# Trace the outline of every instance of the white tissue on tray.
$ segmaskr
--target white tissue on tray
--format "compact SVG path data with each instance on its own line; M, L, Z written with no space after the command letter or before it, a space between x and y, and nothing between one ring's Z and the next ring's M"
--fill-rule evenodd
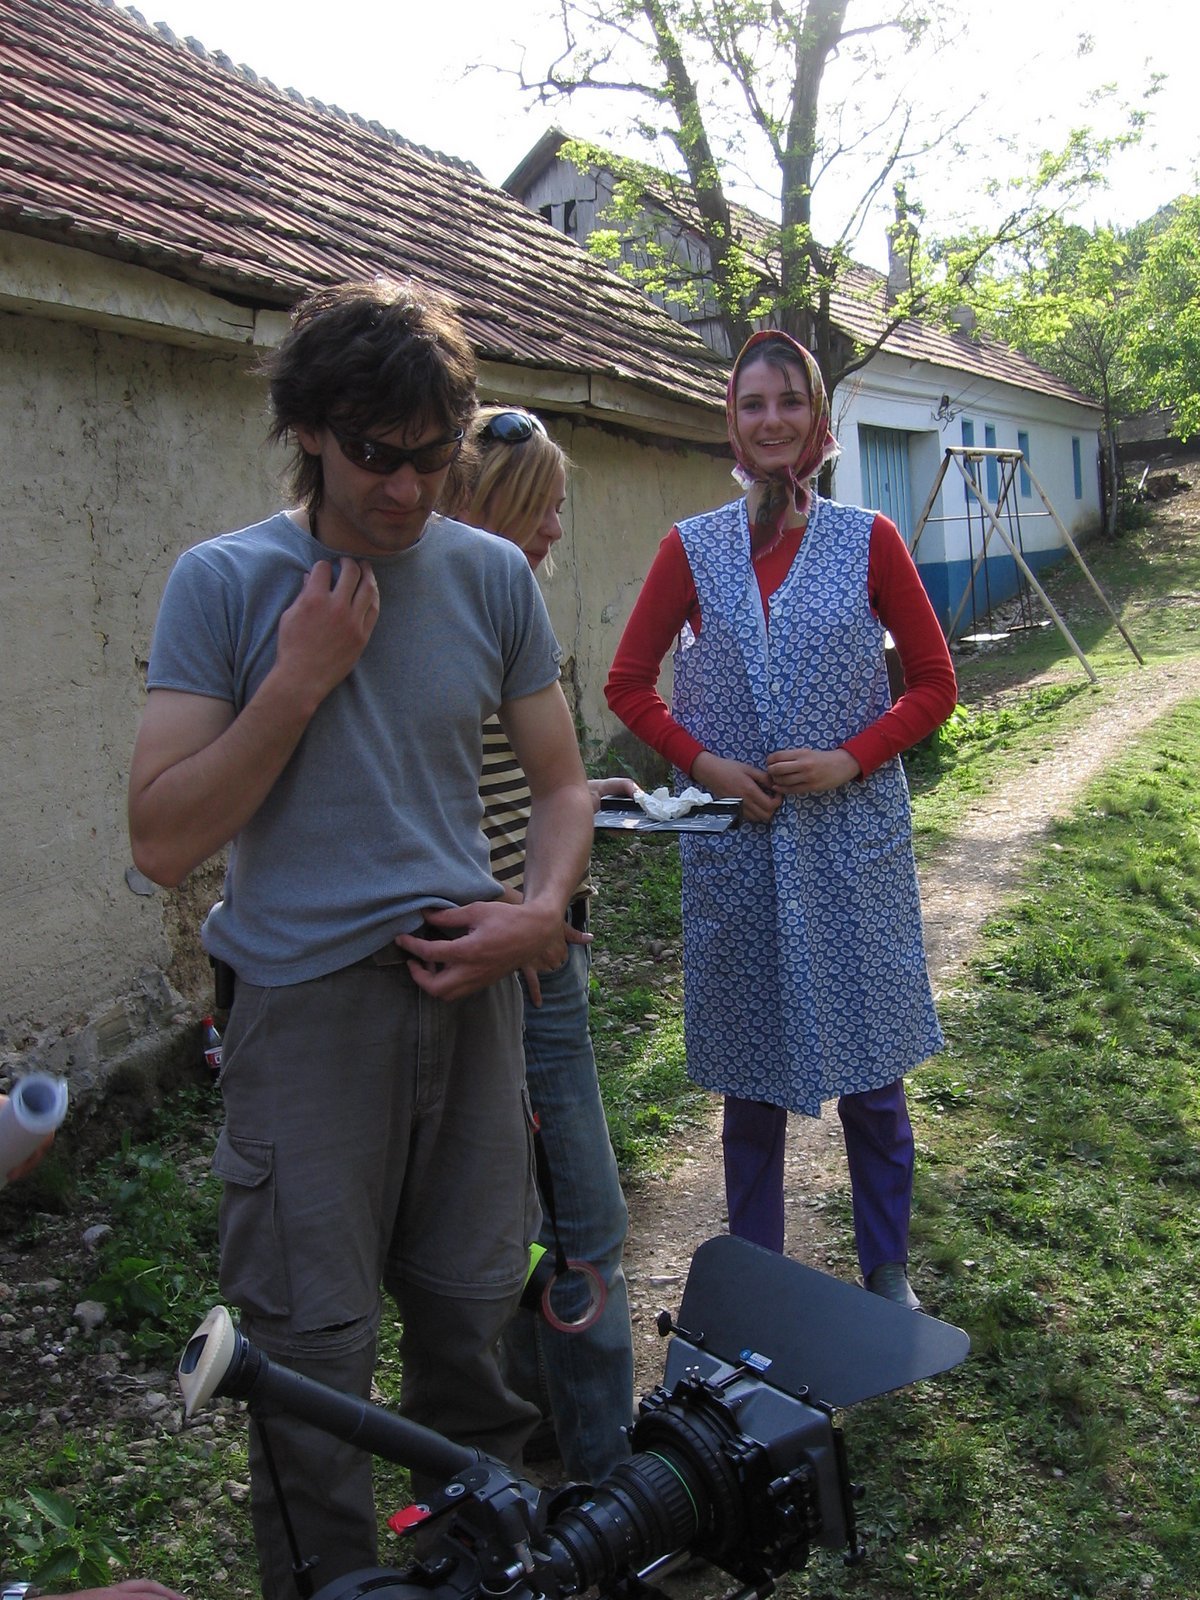
M691 786L678 795L671 795L665 785L650 793L639 788L635 789L633 798L639 807L653 820L662 821L674 820L685 815L698 806L712 803L713 797L705 791Z

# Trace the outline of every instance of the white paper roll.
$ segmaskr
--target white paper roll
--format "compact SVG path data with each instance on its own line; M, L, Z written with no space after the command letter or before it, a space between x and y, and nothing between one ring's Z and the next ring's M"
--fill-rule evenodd
M12 1086L7 1103L0 1109L0 1189L6 1185L9 1173L18 1166L62 1123L67 1110L68 1088L66 1081L44 1073L34 1072L20 1079Z

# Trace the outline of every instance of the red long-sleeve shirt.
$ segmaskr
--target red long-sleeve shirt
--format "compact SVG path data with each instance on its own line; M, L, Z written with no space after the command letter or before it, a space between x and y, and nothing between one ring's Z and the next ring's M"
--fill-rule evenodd
M890 710L842 745L858 763L864 777L944 723L957 702L957 687L952 661L940 626L902 536L890 520L877 513L870 536L867 586L871 609L896 642L906 689ZM698 635L703 624L690 565L677 529L673 529L662 542L623 633L604 689L608 706L626 726L673 765L688 775L704 747L679 725L657 690L661 666L686 620ZM770 599L784 580L800 547L803 529L788 530L779 546L754 563L765 618L770 626Z

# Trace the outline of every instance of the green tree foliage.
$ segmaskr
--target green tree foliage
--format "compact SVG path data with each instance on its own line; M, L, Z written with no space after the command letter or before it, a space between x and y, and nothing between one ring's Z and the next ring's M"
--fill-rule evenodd
M1064 222L1047 229L1007 274L976 284L986 323L1004 340L1102 404L1102 441L1110 483L1117 484L1120 476L1116 440L1117 423L1145 406L1144 386L1132 360L1133 334L1139 323L1139 290L1150 231L1145 223L1125 231L1104 227L1089 231ZM1110 532L1115 521L1117 498L1110 494L1108 510Z
M1128 359L1143 402L1173 411L1177 435L1185 440L1200 431L1200 196L1193 195L1177 200L1150 239L1138 283L1129 333Z
M596 247L654 293L686 301L710 295L733 350L763 320L785 328L814 350L829 389L862 366L909 317L942 315L969 299L982 262L998 248L1016 246L1052 223L1076 195L1102 182L1102 167L1115 146L1137 136L1141 111L1113 138L1077 129L1062 151L1040 153L1027 176L1012 184L988 183L989 161L979 161L980 189L992 191L996 221L935 249L922 244L920 201L907 199L922 168L937 182L937 164L968 160L961 129L981 97L955 80L946 0L638 0L561 0L562 45L541 78L522 73L523 86L551 104L588 89L629 96L637 108L631 127L656 153L662 167L617 160L601 146L573 144L570 158L612 171L618 187L611 227ZM877 279L865 288L851 253L881 194L897 201L887 307L880 312ZM773 216L765 226L730 198L750 166L761 169L763 155L774 175ZM839 193L842 224L830 241L817 240L812 225L814 192L822 182ZM872 296L871 329L848 338L833 302ZM958 108L933 106L931 84L938 80L956 87ZM989 151L1010 142L991 130ZM652 228L644 220L648 204L657 216Z
M1063 222L1047 230L992 275L977 278L976 291L986 325L1000 337L1102 404L1103 442L1111 483L1121 481L1115 434L1120 421L1155 407L1174 413L1176 434L1185 439L1200 429L1200 197L1189 196L1129 229L1100 227L1090 230ZM1117 498L1110 496L1109 529L1116 522Z

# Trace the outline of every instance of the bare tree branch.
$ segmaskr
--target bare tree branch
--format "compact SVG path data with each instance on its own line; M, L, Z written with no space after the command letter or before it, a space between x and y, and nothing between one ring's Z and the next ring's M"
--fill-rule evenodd
M917 108L927 82L914 69L873 116L860 115L902 60L902 50L929 36L937 54L946 44L939 25L947 0L896 0L865 17L868 0L560 0L561 46L542 75L521 82L545 101L596 89L640 101L654 112L634 125L650 145L668 146L680 169L675 177L594 151L594 165L623 168L616 181L624 197L615 238L638 257L621 261L662 297L695 300L703 288L696 253L707 257L713 299L733 349L763 321L786 328L812 347L830 390L869 361L913 316L939 316L971 293L983 263L999 251L1018 257L1069 203L1072 190L1095 180L1100 146L1082 133L1078 146L1047 156L997 223L932 249L923 248L913 224L892 241L907 265L910 286L884 307L881 283L855 264L849 253L890 184L934 151L956 144L978 101L926 128ZM734 204L744 151L765 148L779 180L777 224L750 215ZM818 184L831 185L851 166L856 178L830 243L813 234L813 197ZM873 337L859 347L838 327L837 310L847 296L870 296ZM826 78L833 67L842 105L825 109ZM633 221L638 205L650 209L650 223ZM863 93L846 92L846 78Z

